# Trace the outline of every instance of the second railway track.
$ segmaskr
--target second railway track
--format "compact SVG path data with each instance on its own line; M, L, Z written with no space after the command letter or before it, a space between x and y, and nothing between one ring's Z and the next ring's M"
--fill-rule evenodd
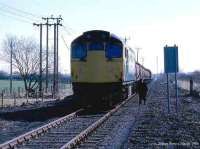
M117 122L118 122L120 118L127 109L129 107L128 103L133 96L132 96L105 114L103 113L92 115L78 115L77 113L81 111L72 113L71 115L66 116L39 128L20 136L13 139L0 145L0 149L17 148L31 148L29 149L36 148L60 148L65 149L78 147L79 148L92 148L97 146L102 139L104 139L114 127Z

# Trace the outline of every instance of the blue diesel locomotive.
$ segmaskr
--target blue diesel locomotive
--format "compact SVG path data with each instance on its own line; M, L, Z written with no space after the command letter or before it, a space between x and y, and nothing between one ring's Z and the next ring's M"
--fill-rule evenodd
M138 65L135 60L135 55L134 50L127 46L120 38L113 34L109 32L100 30L93 30L85 32L81 35L72 41L71 46L71 71L73 88L74 94L79 96L85 104L96 104L105 103L110 105L116 102L120 99L122 99L130 95L134 84L138 80L137 69L142 65ZM141 69L140 71L140 79L141 77ZM148 74L149 72L144 74Z

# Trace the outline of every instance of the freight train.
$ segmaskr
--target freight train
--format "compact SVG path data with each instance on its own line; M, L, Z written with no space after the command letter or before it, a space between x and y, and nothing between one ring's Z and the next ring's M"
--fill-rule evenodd
M131 48L117 36L107 31L99 30L93 30L85 32L81 35L72 41L71 46L71 70L72 82L74 94L80 97L83 103L88 104L94 104L98 105L103 103L106 105L111 105L126 97L131 94L135 91L135 86L136 82L140 79L151 79L151 71L145 68L140 64L136 62L136 58L134 50Z

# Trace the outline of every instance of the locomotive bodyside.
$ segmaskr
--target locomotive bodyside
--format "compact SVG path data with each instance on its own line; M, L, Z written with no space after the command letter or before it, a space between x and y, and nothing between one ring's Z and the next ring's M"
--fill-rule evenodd
M135 63L136 65L135 60L135 52L133 51L134 50L128 47L125 47L123 57L123 83L124 85L128 85L129 83L129 85L136 81L136 77L135 74L136 72Z

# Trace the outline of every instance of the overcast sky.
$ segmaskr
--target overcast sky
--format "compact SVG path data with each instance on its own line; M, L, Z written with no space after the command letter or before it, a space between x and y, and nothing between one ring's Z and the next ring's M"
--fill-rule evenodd
M200 0L55 0L0 0L0 44L7 34L12 34L20 36L34 36L39 43L39 28L33 27L32 22L41 23L42 21L41 17L49 17L52 13L55 17L61 15L63 19L63 25L65 26L60 28L60 71L65 72L69 72L69 51L64 43L62 36L69 47L71 41L82 32L93 29L101 29L109 31L124 38L125 36L130 39L128 42L132 48L138 47L142 49L139 52L139 59L141 63L144 58L144 65L149 68L154 72L156 72L156 58L158 55L158 72L163 71L163 48L166 44L172 47L175 43L179 48L179 65L180 70L185 72L197 70L200 70L200 61L199 57L200 53L200 8L199 10ZM9 66L0 61L0 70L8 70ZM50 40L51 42L54 36L50 35Z

